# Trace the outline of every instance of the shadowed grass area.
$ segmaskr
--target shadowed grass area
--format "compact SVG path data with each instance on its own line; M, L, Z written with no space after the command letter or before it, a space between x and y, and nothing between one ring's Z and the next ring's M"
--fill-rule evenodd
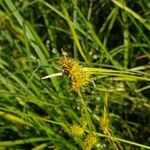
M66 1L60 0L53 1L39 0L30 1L2 0L0 2L0 149L22 149L43 150L47 149L62 150L79 150L77 149L89 150L93 149L98 150L137 150L150 149L150 104L149 102L150 92L150 3L146 0L133 1L129 0L96 0L84 1L70 0ZM47 80L42 79L44 76Z

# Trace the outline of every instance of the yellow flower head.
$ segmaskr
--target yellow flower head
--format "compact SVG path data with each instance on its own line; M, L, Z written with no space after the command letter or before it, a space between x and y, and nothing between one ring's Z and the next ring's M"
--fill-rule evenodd
M100 129L103 130L104 133L106 134L109 129L109 117L105 115L101 117L100 120Z
M70 125L70 130L72 135L75 136L82 136L84 134L84 130L81 126L77 125L72 125L71 127Z
M72 89L76 91L80 90L81 87L86 85L88 82L90 78L90 74L86 69L86 68L79 64L79 62L71 58L70 58L65 57L61 59L60 62L61 65L64 70L68 75L71 80L72 85Z
M96 136L92 133L91 133L89 134L88 134L85 140L84 147L85 150L91 150L94 145L96 144L97 140Z
M61 65L65 72L67 72L67 73L69 76L70 77L75 75L78 69L79 71L80 67L79 63L75 60L70 58L65 57L61 59L60 62Z

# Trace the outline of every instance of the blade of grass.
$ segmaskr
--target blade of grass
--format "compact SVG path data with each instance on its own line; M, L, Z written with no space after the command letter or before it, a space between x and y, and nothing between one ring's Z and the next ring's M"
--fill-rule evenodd
M131 78L135 80L139 80L150 81L149 75L148 77L137 76L135 72L121 71L113 70L109 69L95 68L86 68L87 70L88 71L92 73L93 74L101 74L111 76L116 76L124 78L125 76L126 80L128 77L130 79Z
M10 141L1 141L0 143L0 147L5 146L6 147L10 147L16 145L21 145L29 143L34 143L38 142L49 141L49 138L47 137L37 137L39 138L34 138L22 139Z
M94 42L98 44L98 45L102 50L103 52L106 56L112 63L113 64L116 66L120 67L120 65L117 61L112 58L110 54L109 54L107 49L103 44L93 29L92 25L86 20L79 8L78 6L77 8L76 8L79 15L83 20L85 23L87 27L88 28ZM74 0L71 1L74 3Z
M66 20L69 26L71 32L74 40L76 44L76 46L77 46L80 53L83 58L88 65L89 63L89 62L84 53L78 38L78 36L73 26L72 25L71 20L68 13L66 8L64 4L65 3L61 3L61 6L64 14L66 18Z
M150 146L145 145L134 142L127 140L115 137L112 137L113 140L116 141L122 142L128 144L139 147L147 149L150 149ZM94 131L95 135L102 137L109 137L106 135L102 134L95 132Z
M46 5L46 6L52 10L60 17L66 20L67 20L63 13L62 13L59 11L54 7L48 3L43 1L40 2ZM90 40L92 40L90 36L88 36L86 32L81 28L77 25L75 24L70 20L72 25L72 27L73 25L75 29L76 29L81 33L87 38Z
M122 9L126 11L130 14L135 18L142 24L150 31L150 24L146 23L146 20L144 19L138 14L128 7L123 3L121 1L115 0L111 0L113 3Z
M128 68L128 62L129 64L128 60L129 62L128 56L129 58L129 49L130 45L129 32L128 25L129 27L128 22L128 20L126 12L122 12L122 16L124 25L123 38L124 36L124 49L125 47L124 52L124 68Z
M37 34L32 27L27 21L25 23L22 17L19 13L15 6L14 5L11 0L4 0L4 1L15 17L19 23L21 27L24 27L26 29L25 32L28 38L29 38L29 42L30 42L34 49L37 53L42 62L42 63L46 63L47 62L47 58L49 58L49 56L48 52L46 48L40 39ZM61 91L60 89L58 80L57 80L53 78L51 79L53 84L57 91ZM48 74L53 73L53 69L50 67L46 69L46 70ZM62 92L59 93L62 95Z
M0 116L5 119L12 123L19 125L23 125L32 126L30 124L17 116L10 114L6 112L0 111Z

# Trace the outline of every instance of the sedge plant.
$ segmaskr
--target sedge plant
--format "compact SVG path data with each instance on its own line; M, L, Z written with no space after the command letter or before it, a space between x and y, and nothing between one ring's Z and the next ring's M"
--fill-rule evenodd
M132 149L137 150L150 149L149 131L150 109L149 101L150 63L150 42L149 35L150 31L149 2L146 0L133 1L127 0L116 0L106 1L92 0L88 1L80 0L57 1L35 0L32 1L2 0L0 2L0 149L23 149L42 150L47 149L76 150L80 149L87 150L103 150L108 149L121 150ZM62 48L67 55L62 54Z

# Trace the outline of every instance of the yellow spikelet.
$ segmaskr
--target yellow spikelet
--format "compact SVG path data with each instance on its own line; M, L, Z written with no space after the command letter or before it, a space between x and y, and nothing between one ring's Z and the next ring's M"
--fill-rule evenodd
M108 132L109 128L109 117L105 115L103 115L100 119L100 129L103 130L104 133L106 134Z
M72 135L75 136L82 136L84 134L84 130L81 126L77 125L72 125L71 127L70 125L70 130Z
M81 87L85 86L88 82L90 78L90 74L86 69L86 68L79 64L79 62L71 58L70 58L65 57L61 59L60 62L61 65L64 70L68 75L71 80L72 85L72 89L76 91L80 90Z
M84 150L91 150L95 144L96 144L97 140L96 136L92 133L91 133L89 134L88 134L85 140L84 145Z

